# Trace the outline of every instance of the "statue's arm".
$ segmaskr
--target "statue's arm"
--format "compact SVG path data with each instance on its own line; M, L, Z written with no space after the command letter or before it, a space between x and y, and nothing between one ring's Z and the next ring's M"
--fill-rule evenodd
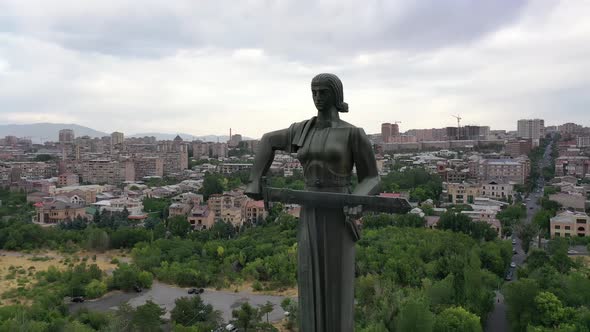
M380 178L378 172L375 156L370 142L363 129L357 128L355 131L355 136L353 140L353 158L359 183L355 189L353 194L366 195L373 195L378 193L380 189Z
M261 179L267 172L273 162L276 150L279 150L291 152L291 137L292 127L289 128L275 131L264 134L257 146L254 162L250 173L249 182L246 189L245 194L255 199L261 199Z

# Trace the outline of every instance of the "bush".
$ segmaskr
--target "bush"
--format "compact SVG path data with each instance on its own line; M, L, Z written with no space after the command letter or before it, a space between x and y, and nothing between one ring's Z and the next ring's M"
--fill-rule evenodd
M153 277L151 273L146 271L143 271L139 273L138 278L138 284L140 287L147 288L151 288L153 281Z
M102 296L106 293L107 289L107 287L105 283L95 279L93 279L85 288L85 293L88 298L98 298Z

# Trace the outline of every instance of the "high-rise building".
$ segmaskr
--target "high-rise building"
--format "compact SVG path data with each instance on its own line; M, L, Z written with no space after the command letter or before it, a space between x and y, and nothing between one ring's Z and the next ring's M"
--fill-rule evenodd
M113 132L111 135L111 145L113 146L118 144L122 144L124 141L124 133L120 132Z
M522 119L517 121L517 136L520 138L532 139L533 142L537 141L541 138L543 138L545 134L544 121L543 119Z
M399 125L396 123L382 123L381 128L381 136L382 142L387 143L392 142L394 141L393 137L397 137L400 136Z
M73 143L75 138L74 131L71 129L63 129L59 131L59 143L66 144L71 144Z

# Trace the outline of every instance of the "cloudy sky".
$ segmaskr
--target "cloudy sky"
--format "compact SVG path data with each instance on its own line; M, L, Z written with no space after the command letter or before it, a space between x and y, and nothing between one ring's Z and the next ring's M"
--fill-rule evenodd
M319 72L333 72L342 79L350 112L341 117L371 133L378 132L382 122L402 121L401 129L440 127L456 124L452 114L461 114L464 124L490 125L494 129L515 130L517 118L539 117L551 125L570 121L590 125L590 0L371 0L239 0L0 0L0 124L46 122L76 123L104 131L189 133L194 135L225 134L230 128L249 137L258 137L264 132L284 127L315 115L310 90L310 79Z

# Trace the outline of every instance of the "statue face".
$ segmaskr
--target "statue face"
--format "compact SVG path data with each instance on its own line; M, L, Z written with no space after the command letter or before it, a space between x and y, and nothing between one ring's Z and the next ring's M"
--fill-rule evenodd
M318 111L323 111L328 110L335 105L335 97L330 87L323 85L312 85L312 95L314 103Z

